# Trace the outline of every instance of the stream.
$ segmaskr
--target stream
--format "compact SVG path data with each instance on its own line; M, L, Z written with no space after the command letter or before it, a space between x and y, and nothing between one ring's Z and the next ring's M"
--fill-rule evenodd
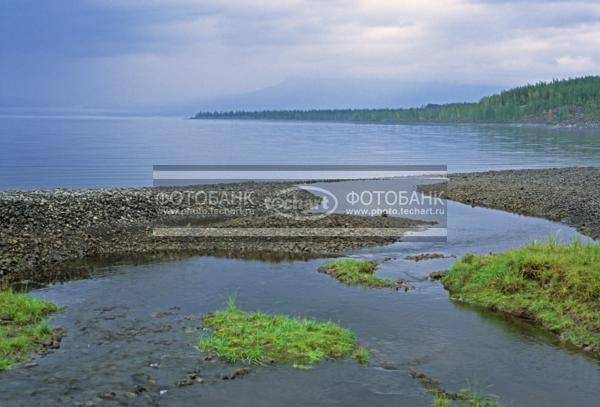
M482 254L496 252L553 236L564 243L582 237L574 229L549 221L448 202L448 242L399 242L385 246L355 251L347 255L378 260L380 277L410 280L416 288L407 292L348 287L315 270L327 259L274 262L207 257L191 257L175 260L98 267L93 278L53 285L29 292L32 296L52 301L66 308L49 320L52 326L62 326L67 332L58 351L34 360L38 365L13 369L0 374L0 406L60 406L77 405L244 406L428 406L433 398L409 373L413 370L429 375L450 392L466 388L476 393L491 394L504 406L597 406L600 395L600 361L576 349L559 344L555 337L525 322L450 301L441 284L425 279L431 271L447 269L454 259L448 258L414 262L404 257L427 252L458 256L471 252ZM333 321L356 332L359 343L372 353L367 367L348 361L322 363L307 370L281 365L254 366L249 374L226 380L238 368L207 358L194 347L202 330L201 315L223 307L232 294L241 310L288 314ZM178 387L177 382L191 372L203 378L205 382Z

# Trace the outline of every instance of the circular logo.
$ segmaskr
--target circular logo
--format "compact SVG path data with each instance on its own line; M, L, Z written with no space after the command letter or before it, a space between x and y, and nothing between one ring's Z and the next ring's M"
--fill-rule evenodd
M311 220L320 219L334 213L338 206L338 201L335 195L331 192L323 188L309 185L287 188L280 191L273 197L265 200L267 208L282 216L297 220Z

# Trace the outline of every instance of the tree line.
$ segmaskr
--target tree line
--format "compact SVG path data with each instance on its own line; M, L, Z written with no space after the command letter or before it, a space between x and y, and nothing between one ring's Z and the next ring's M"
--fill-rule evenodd
M588 76L579 78L536 83L507 90L495 95L485 97L476 103L455 103L440 105L429 105L416 108L398 109L336 109L314 110L276 110L254 111L198 112L193 118L198 119L229 119L330 121L387 123L416 123L420 122L437 123L451 122L462 123L517 123L521 122L542 123L561 123L600 122L600 76Z

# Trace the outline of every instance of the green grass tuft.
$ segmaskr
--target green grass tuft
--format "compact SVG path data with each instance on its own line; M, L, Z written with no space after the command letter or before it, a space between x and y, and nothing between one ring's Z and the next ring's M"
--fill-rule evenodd
M307 319L292 318L282 315L268 315L260 312L247 313L238 309L233 298L230 298L227 308L205 316L204 324L214 330L210 335L204 335L199 339L198 347L201 351L213 353L218 357L232 363L240 362L258 364L273 362L300 365L310 365L326 360L342 359L353 356L361 365L368 361L368 352L358 346L353 333L331 322L322 323Z
M546 328L560 335L564 340L589 350L600 351L600 245L591 243L587 244L577 242L567 245L560 245L550 240L547 244L532 243L524 247L497 254L485 256L466 255L454 264L442 281L454 299L484 306L489 308L534 320Z
M455 392L450 392L444 389L437 381L422 373L413 370L411 373L412 377L419 381L427 390L428 393L432 394L434 398L432 402L432 407L449 407L453 406L458 407L500 407L500 404L492 400L491 396L485 394L478 390L476 391L465 389Z
M432 404L433 407L451 407L451 403L447 396L444 394L439 394L435 396L435 397Z
M357 285L374 288L384 288L388 287L395 288L400 285L392 280L379 278L374 274L378 264L373 261L352 259L344 259L330 262L318 268L318 271L330 275L346 285L357 286Z
M35 299L23 294L18 294L9 290L0 292L0 371L7 369L16 363L27 360L31 352L42 348L44 342L52 338L52 331L50 327L42 322L48 315L59 310L57 306L48 302Z
M459 407L500 407L500 404L492 400L487 396L481 396L469 393L468 391L463 391L456 393L448 393L443 391L435 394L432 404L433 407L449 407L454 406Z

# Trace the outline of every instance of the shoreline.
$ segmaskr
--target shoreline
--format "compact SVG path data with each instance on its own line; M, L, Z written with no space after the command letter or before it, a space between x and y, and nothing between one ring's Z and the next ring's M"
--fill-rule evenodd
M298 222L279 216L260 204L253 206L253 216L228 216L214 217L165 215L162 211L176 209L177 204L160 202L161 194L177 191L178 187L147 187L141 188L89 189L0 190L0 284L13 284L22 281L37 283L68 280L91 274L85 269L97 261L101 263L114 258L166 258L174 256L209 255L254 259L270 259L276 261L322 257L335 257L347 251L392 243L402 236L360 236L344 234L326 237L308 236L291 238L275 237L227 236L227 231L217 238L185 235L155 236L153 228L170 227L185 231L185 227L244 228L275 228L298 227ZM419 186L420 191L442 191L447 198L473 206L480 206L528 216L540 217L575 227L583 234L594 239L600 239L600 187L596 186L600 173L600 167L509 170L450 174L448 183ZM383 227L420 228L426 223L401 218L365 217L336 214L319 219L304 221L299 226L317 229L325 227L334 229ZM292 185L284 182L211 185L212 189L242 192L252 189L262 203L266 197ZM297 191L305 197L315 197L306 191ZM227 205L216 205L217 209L227 209ZM184 189L200 190L198 186ZM207 207L199 204L195 209Z
M268 207L266 200L299 183L279 182L247 183L209 185L212 192L223 194L233 193L238 194L252 193L253 199L248 201L249 215L236 213L239 202L228 201L210 202L164 200L165 196L176 197L182 191L200 192L207 186L98 189L0 190L0 285L9 285L21 282L46 284L85 276L86 260L134 257L166 257L176 255L224 255L241 258L302 259L320 257L334 257L350 250L393 243L402 237L402 233L391 236L359 236L346 233L353 228L392 228L413 230L428 224L427 222L392 217L363 217L341 214L331 214L325 217L306 215L300 220L278 214ZM322 237L317 233L310 236L293 238L261 235L229 236L227 229L280 228L299 228L310 231L325 228L340 231L332 236ZM208 227L218 230L224 228L225 232L206 237L185 233L188 227L192 230ZM314 202L315 196L303 189L287 193L303 202ZM171 228L184 234L159 235L155 232L163 228ZM312 206L308 204L287 214L296 216ZM189 213L189 210L200 212L209 211L208 215Z
M471 125L488 127L498 127L535 128L553 130L594 131L600 130L600 123L596 122L574 123L557 123L519 122L438 122L431 121L427 122L423 121L419 122L409 121L405 122L391 121L387 122L383 121L360 121L338 120L280 119L231 117L223 118L214 117L210 118L197 118L192 116L184 118L184 120L215 121L244 121L267 122L283 123L287 122L298 123L309 123L313 124L324 123L338 124L377 125L385 125L390 126L394 125L419 126L462 126Z
M439 191L443 193L446 198L469 205L501 210L517 214L548 219L576 228L579 232L595 240L600 239L600 173L600 167L568 167L564 168L507 170L449 174L448 184L437 184L418 187L423 192Z
M600 245L573 243L569 245L562 245L551 241L547 243L532 242L528 245L499 253L484 255L465 255L455 262L441 280L444 287L449 293L452 300L473 305L526 320L539 326L557 336L562 343L568 343L600 357L600 336L597 330L600 314L597 309L598 276L600 255Z
M542 327L556 336L563 343L567 343L595 356L600 356L600 349L593 320L595 305L582 294L577 298L577 293L585 293L597 284L595 265L597 246L588 246L575 242L571 245L556 245L550 235L547 243L532 243L503 252L486 255L466 255L456 261L440 280L453 300L523 319ZM567 168L512 170L451 174L447 183L419 186L420 191L443 193L448 199L476 207L483 207L551 220L577 229L580 233L597 241L600 237L600 187L597 181L600 177L600 167L571 167ZM498 270L502 270L502 275L498 276Z

